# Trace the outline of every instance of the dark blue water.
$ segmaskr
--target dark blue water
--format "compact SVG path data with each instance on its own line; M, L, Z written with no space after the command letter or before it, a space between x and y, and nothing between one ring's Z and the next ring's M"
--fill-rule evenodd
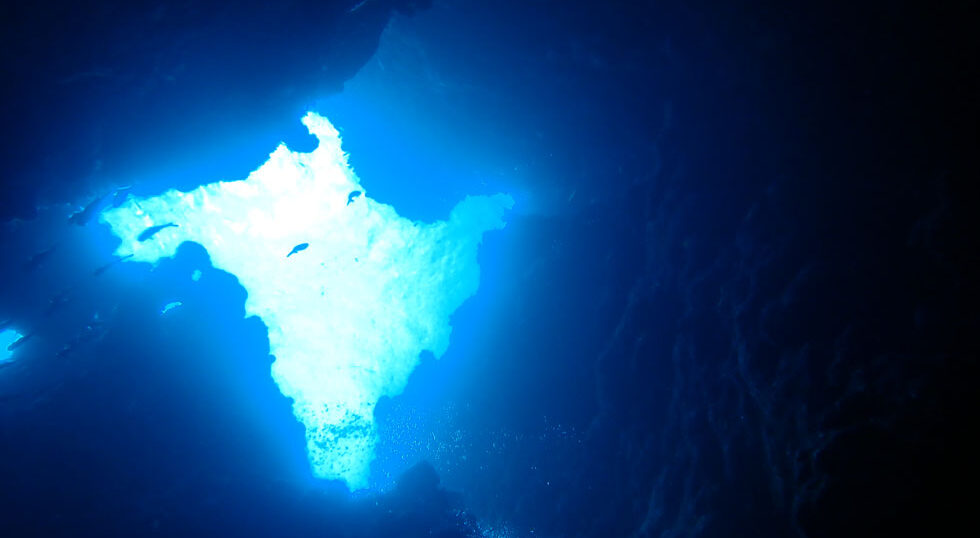
M48 3L4 6L0 218L0 329L23 337L0 364L0 536L467 536L512 537L943 535L969 519L970 498L956 492L975 483L972 405L977 357L977 251L970 183L977 176L976 43L960 3L917 9L872 4L619 2L338 0L326 2L103 2L96 7ZM97 217L115 192L139 197L247 176L282 142L298 152L316 147L298 120L309 109L328 117L340 130L352 165L371 197L418 221L442 221L463 196L507 192L516 200L503 231L487 233L480 251L481 289L453 314L451 347L438 361L426 352L401 396L381 399L375 411L379 437L370 490L351 494L343 484L312 477L302 428L273 380L267 326L244 311L247 292L233 275L213 267L207 250L190 242L156 265L112 261L116 241Z

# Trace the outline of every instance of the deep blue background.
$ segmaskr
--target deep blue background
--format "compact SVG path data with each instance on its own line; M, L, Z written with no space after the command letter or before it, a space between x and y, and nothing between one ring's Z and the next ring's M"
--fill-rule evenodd
M967 520L971 503L952 488L975 483L972 405L977 352L977 242L970 223L977 200L967 186L976 176L976 49L963 2L914 10L896 4L500 1L371 1L202 3L11 4L2 11L3 99L0 320L32 336L0 370L0 534L7 536L99 535L550 536L810 536L942 534ZM313 148L297 119L310 108L334 120L369 195L418 220L440 220L463 195L509 191L518 202L504 231L487 235L481 251L482 289L455 314L452 346L439 362L426 356L402 396L379 403L378 491L350 496L341 485L314 481L308 472L301 428L269 376L268 344L261 320L243 318L245 291L231 275L212 269L203 249L191 244L157 267L125 263L92 273L111 259L112 239L95 223L69 224L68 215L106 192L128 185L138 196L245 176L282 140L297 151ZM162 317L159 308L176 299L184 306Z

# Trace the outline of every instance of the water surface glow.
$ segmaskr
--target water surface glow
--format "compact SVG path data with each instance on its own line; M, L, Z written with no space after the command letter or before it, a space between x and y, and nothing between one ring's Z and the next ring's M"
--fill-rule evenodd
M293 400L294 415L306 427L307 453L315 476L344 480L352 490L367 488L377 436L373 413L379 398L400 394L424 350L439 358L450 344L450 315L477 290L479 281L478 248L485 231L504 228L503 214L514 205L509 195L469 196L457 204L446 221L423 223L400 217L393 207L373 201L349 166L337 131L326 118L309 112L302 121L320 143L311 153L297 153L280 144L266 163L242 180L207 184L189 192L169 191L156 197L133 198L121 206L104 212L100 217L122 241L115 253L129 261L155 262L172 255L184 241L198 242L207 250L215 267L234 274L248 293L246 314L259 316L267 326L274 361L271 372L282 393Z

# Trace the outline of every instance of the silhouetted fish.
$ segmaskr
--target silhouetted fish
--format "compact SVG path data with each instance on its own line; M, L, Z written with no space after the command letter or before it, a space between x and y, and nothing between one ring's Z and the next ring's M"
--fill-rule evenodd
M287 258L294 254L302 251L307 249L309 247L309 243L300 243L292 248L292 250L287 254Z
M362 192L358 190L356 190L349 193L347 203L348 206L357 198L362 194Z
M26 335L21 337L9 345L7 348L8 351L12 351L20 347L34 336L33 333Z
M116 258L108 263L101 266L96 269L93 273L96 277L100 275L113 266L129 258L133 257L133 253L122 257Z
M178 224L172 223L168 223L160 225L152 226L141 232L137 238L141 242L145 241L151 238L162 230L169 227L178 227Z
M75 351L81 346L101 341L108 332L106 325L100 318L97 312L91 319L89 323L82 328L57 354L60 357L67 357Z
M28 261L24 264L27 271L34 271L55 251L57 247L52 247L37 253L30 257Z
M115 208L119 207L128 198L129 192L132 188L132 186L126 186L118 189L114 192L113 197L111 204L112 207Z
M42 314L47 317L71 301L70 295L73 290L72 288L68 288L49 298L48 304Z
M108 197L107 195L103 195L92 201L81 210L72 214L69 218L70 222L79 226L83 226L89 222L103 207Z

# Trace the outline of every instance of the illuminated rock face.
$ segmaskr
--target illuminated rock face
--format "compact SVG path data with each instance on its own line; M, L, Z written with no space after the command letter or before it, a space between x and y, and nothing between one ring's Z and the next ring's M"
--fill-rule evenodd
M483 232L504 227L502 215L514 203L509 196L467 197L454 208L448 220L427 224L402 219L393 208L352 192L364 192L341 150L339 134L326 119L311 113L302 120L320 144L312 153L294 153L281 144L266 163L244 180L209 184L187 193L172 191L146 199L134 199L100 217L122 241L115 254L133 261L153 262L173 254L182 241L194 241L205 247L216 267L234 274L248 293L246 313L260 317L267 326L273 356L272 376L285 396L292 398L295 417L305 425L308 452L313 471L319 477L344 480L352 490L366 487L376 439L373 411L380 397L400 394L424 349L440 357L449 345L451 313L478 289L477 251ZM148 238L150 227L162 227Z

